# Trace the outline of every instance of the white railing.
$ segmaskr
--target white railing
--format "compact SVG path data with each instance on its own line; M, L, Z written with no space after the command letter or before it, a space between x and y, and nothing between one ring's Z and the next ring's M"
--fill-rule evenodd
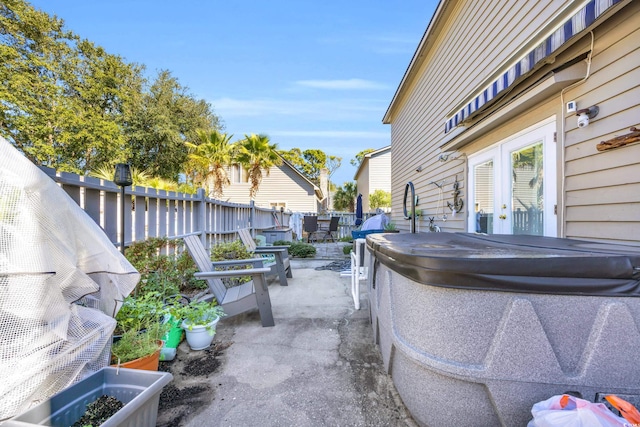
M140 241L155 237L179 238L192 234L200 235L207 247L218 241L233 240L237 238L237 229L248 228L254 233L270 229L277 225L288 226L290 213L257 207L253 203L247 204L228 203L205 197L204 190L200 189L196 195L172 192L143 187L126 187L123 200L120 188L110 181L56 171L49 168L40 168L49 176L60 185L69 196L101 227L114 245L120 247L124 240L125 247L135 241ZM124 236L121 235L121 207L120 203L124 203Z

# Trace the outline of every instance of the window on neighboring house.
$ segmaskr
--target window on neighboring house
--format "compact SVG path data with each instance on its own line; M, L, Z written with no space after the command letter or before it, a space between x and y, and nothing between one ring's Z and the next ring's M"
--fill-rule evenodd
M234 183L247 183L248 181L248 172L239 164L234 164L231 168L231 182Z
M270 202L270 207L273 208L275 207L276 210L279 211L281 207L285 209L283 210L287 210L287 203L282 201L277 201L279 202Z

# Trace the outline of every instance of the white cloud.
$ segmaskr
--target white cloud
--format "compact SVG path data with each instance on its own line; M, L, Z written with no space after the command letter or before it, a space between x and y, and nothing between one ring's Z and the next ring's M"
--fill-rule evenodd
M258 99L246 99L220 98L211 101L216 113L224 118L241 117L278 116L301 117L316 120L367 120L373 115L382 116L387 107L388 102L383 100L336 99L330 100L310 100Z
M353 78L354 79L338 80L302 80L295 82L295 84L301 86L321 89L340 90L385 90L390 88L386 85L368 80Z
M273 136L288 137L322 138L356 139L389 139L391 135L387 132L355 131L273 131L268 134Z

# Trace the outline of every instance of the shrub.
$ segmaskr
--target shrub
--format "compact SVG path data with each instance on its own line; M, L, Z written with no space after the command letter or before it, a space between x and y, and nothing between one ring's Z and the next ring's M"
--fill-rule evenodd
M316 253L316 249L313 245L301 242L295 242L290 245L289 249L289 253L292 257L307 258L314 257Z
M288 246L292 245L292 242L290 241L282 240L278 240L273 242L273 246Z
M343 253L343 254L348 255L349 255L353 248L351 245L346 245L342 247Z
M221 242L214 245L211 249L211 257L212 261L220 261L238 259L248 259L253 258L253 254L249 252L241 240L236 240L231 242Z
M211 248L211 261L219 261L241 259L249 259L254 258L254 254L250 252L242 242L241 239L229 242L222 242L218 243ZM226 287L233 287L252 280L248 275L243 277L221 279ZM227 268L215 268L218 270L226 269L237 270L252 268L251 263L246 265L240 265Z
M179 241L171 240L165 237L156 237L143 241L135 242L126 249L125 256L142 276L135 293L159 292L162 296L167 297L183 292L188 293L190 289L203 289L207 287L204 281L195 279L194 274L197 270L192 259L185 251L175 255L176 248L183 243ZM165 255L161 254L162 249L173 249L174 255Z

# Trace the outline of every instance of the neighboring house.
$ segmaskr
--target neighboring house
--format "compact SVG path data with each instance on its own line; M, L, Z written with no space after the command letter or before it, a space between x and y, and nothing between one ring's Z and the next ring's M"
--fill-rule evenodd
M356 172L354 178L357 183L358 192L363 195L363 212L372 212L369 203L369 195L374 193L377 189L390 193L391 191L391 145L372 152L365 155Z
M263 178L255 199L256 206L265 207L274 207L279 210L282 206L286 211L299 212L310 212L317 213L325 197L322 190L298 171L289 163L283 159L283 165L271 167L268 177L263 172ZM249 193L250 185L248 181L247 171L236 163L229 170L230 186L225 187L222 199L229 202L238 203L250 203Z
M640 126L640 1L553 1L488 2L441 0L382 121L391 126L393 156L391 161L393 218L404 231L409 224L400 217L406 183L413 182L424 217L431 216L443 231L539 234L640 246L640 143L627 143L617 148L602 150L601 142L617 142L616 137L629 136L627 142L637 140L640 133L629 130ZM579 126L577 112L596 106L600 109L587 126ZM462 209L454 213L446 203L454 204L454 184L457 180Z

